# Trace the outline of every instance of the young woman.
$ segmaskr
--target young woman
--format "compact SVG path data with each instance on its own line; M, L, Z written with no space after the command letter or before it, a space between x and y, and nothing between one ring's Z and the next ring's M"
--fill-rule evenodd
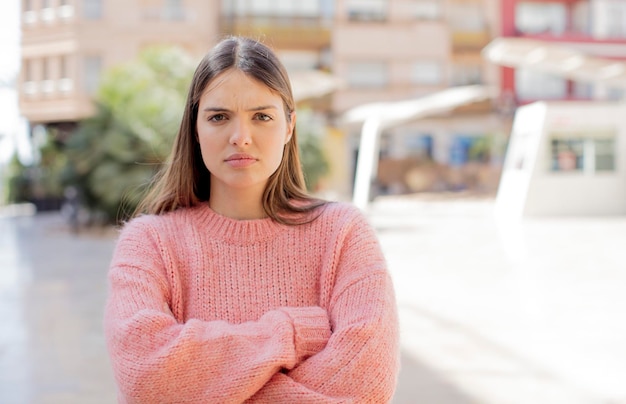
M120 402L155 403L346 403L383 403L392 400L399 366L398 325L393 288L377 238L361 212L348 204L319 201L306 195L296 142L294 101L286 71L269 47L246 38L228 38L219 43L199 64L192 81L183 118L170 160L134 219L126 223L120 235L109 271L110 290L105 313L105 331Z

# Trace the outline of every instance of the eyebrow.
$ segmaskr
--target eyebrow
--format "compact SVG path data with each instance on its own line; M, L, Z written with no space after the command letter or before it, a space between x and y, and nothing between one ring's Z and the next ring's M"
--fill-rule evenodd
M221 107L206 107L202 110L205 112L233 112L227 108ZM251 108L246 111L250 112L259 111L271 109L279 109L275 106L271 105L261 105L263 106L259 106Z

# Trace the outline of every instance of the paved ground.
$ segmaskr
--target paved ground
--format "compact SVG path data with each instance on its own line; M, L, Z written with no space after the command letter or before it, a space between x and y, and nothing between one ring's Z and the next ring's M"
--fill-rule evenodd
M499 225L492 217L491 200L428 202L420 200L390 198L377 201L368 213L377 229L395 281L401 317L403 352L403 367L395 403L460 403L605 404L626 403L626 247L626 217L551 219L533 220L518 224ZM111 232L72 235L57 215L18 216L0 215L0 404L44 403L115 403L112 381L101 330L101 318L106 289L106 270L114 242Z

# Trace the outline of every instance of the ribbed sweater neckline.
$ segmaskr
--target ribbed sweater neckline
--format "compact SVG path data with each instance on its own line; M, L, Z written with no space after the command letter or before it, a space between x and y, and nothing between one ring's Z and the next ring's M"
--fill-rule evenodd
M200 230L209 234L211 239L222 240L234 244L247 244L264 241L273 238L279 231L284 230L285 226L268 217L268 218L244 220L234 219L220 214L211 209L208 203L202 203L197 206L190 209L191 220L199 225Z

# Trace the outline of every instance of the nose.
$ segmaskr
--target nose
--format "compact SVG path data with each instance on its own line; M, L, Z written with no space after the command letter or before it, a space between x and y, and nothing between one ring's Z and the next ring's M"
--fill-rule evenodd
M229 140L232 145L239 146L249 145L251 142L251 128L249 123L245 122L245 120L237 119L234 123L232 132Z

